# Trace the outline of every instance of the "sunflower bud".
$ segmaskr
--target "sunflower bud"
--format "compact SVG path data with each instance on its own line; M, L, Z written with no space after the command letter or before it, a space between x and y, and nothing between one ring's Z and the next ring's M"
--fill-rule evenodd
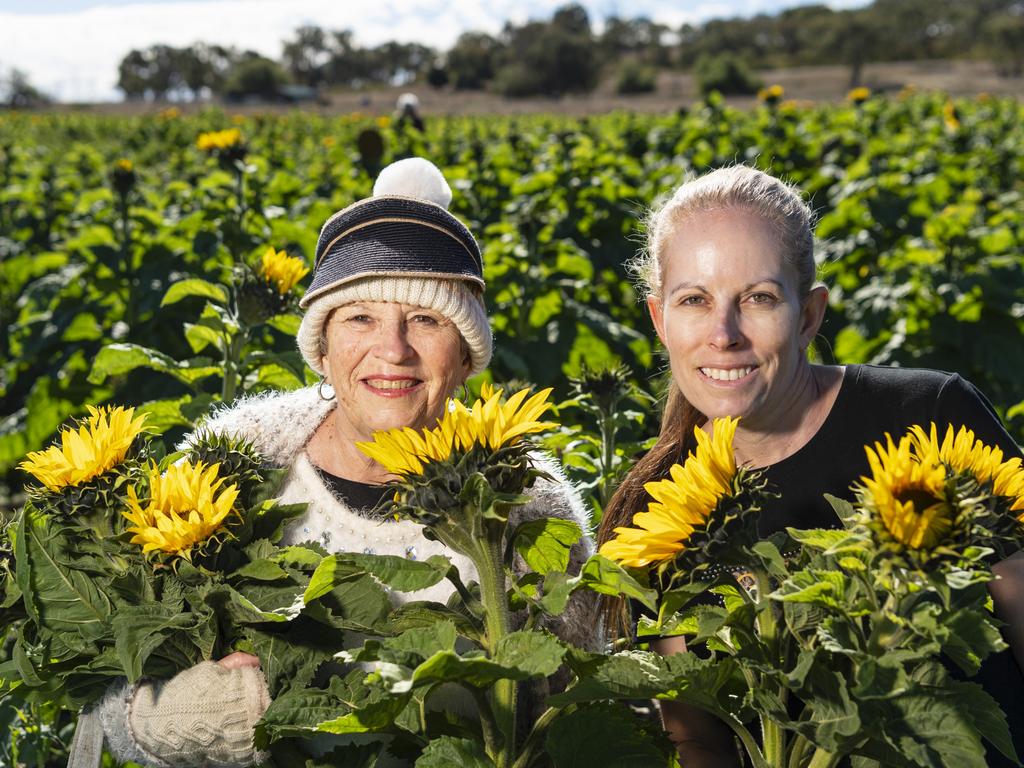
M110 173L110 178L111 184L115 191L124 198L134 187L137 180L132 161L126 158L122 158L116 161Z

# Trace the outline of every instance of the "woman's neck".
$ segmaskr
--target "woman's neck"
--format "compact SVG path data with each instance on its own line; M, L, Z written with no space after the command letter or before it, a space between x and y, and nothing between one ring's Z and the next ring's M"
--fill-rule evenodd
M383 484L392 478L382 466L365 455L356 446L356 442L370 440L370 438L352 434L344 419L337 419L337 406L321 424L314 433L306 447L306 453L312 463L328 473L347 480L370 484Z
M737 462L755 468L769 466L794 454L810 441L824 423L839 392L844 368L836 366L820 366L807 364L788 392L786 399L775 406L768 421L761 423L741 420L735 434L733 444Z

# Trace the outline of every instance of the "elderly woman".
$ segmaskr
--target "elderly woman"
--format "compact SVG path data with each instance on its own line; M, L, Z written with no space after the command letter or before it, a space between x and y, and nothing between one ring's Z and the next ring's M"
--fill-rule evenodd
M491 335L484 306L481 252L472 234L446 209L452 195L441 173L427 161L413 157L383 169L372 195L331 216L319 234L313 280L300 305L305 311L297 341L305 361L324 378L318 386L287 393L269 393L248 399L206 421L205 428L249 439L273 465L290 468L279 494L286 503L308 502L307 511L285 532L285 544L315 540L331 551L354 551L423 559L438 553L450 557L466 579L476 577L470 561L423 537L419 524L377 517L373 510L386 491L387 471L356 449L355 442L370 440L375 430L433 426L460 385L487 366L491 355ZM234 653L218 663L204 662L167 681L121 687L107 694L99 708L106 740L117 758L157 766L246 766L259 758L252 746L252 728L269 702L256 657ZM513 514L519 520L553 515L571 519L587 531L589 518L579 497L556 464L538 455L537 463L553 480L539 480L531 491L534 500ZM579 600L551 628L565 639L588 648L596 641L595 623ZM589 535L572 550L572 568L577 569L594 549ZM451 590L440 584L415 594L415 599L447 601Z
M694 426L708 429L714 417L741 417L733 442L737 463L761 469L781 498L765 503L758 520L763 537L787 528L837 527L841 524L823 494L851 498L850 484L869 471L863 447L887 433L902 434L912 424L966 425L988 444L998 445L1008 457L1022 455L981 393L955 373L862 365L832 366L811 364L806 353L821 324L827 301L827 289L815 282L811 212L799 196L782 182L757 170L736 165L683 184L649 220L647 250L638 265L655 329L668 354L672 382L658 443L631 472L604 513L599 540L610 540L616 527L629 525L648 500L643 484L661 478L690 451ZM1000 579L990 583L998 614L1007 623L1006 636L1014 653L1001 653L984 666L980 679L1008 714L1019 750L1024 747L1021 668L1024 664L1024 557L1020 553L993 567ZM730 732L723 724L696 709L665 701L663 720L687 766L738 764ZM686 650L683 640L665 638L655 645L662 654Z

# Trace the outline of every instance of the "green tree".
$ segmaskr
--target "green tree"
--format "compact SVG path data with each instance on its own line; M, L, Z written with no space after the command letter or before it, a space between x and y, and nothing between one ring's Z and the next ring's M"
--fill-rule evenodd
M252 98L267 100L274 100L278 98L280 86L288 82L288 75L279 64L255 52L246 51L229 72L225 81L223 95L230 100L240 100Z
M0 106L16 109L22 109L36 107L49 103L50 98L31 84L27 74L16 68L11 68L6 76L0 76Z
M482 89L494 77L496 60L500 47L499 42L490 35L480 32L469 32L461 34L455 44L447 53L446 66L451 80L456 90L469 90Z
M330 40L324 30L317 26L307 25L295 30L293 39L285 41L283 48L282 63L295 81L313 87L318 87L326 80L332 55Z
M563 7L556 11L550 22L531 21L519 27L507 23L502 35L505 45L500 68L495 77L495 88L504 95L516 97L540 94L559 95L570 92L583 92L591 90L597 84L600 68L596 47L585 8L576 4Z

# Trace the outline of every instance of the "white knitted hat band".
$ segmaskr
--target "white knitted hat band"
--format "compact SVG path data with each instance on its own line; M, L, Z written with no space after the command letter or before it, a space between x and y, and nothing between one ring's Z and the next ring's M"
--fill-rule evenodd
M321 354L321 339L328 317L334 309L356 302L386 302L412 305L435 311L452 321L470 349L473 375L487 368L492 352L492 336L484 306L468 284L462 281L417 277L389 276L371 276L341 285L337 289L316 297L307 308L297 336L299 349L307 364L320 375L324 375Z

